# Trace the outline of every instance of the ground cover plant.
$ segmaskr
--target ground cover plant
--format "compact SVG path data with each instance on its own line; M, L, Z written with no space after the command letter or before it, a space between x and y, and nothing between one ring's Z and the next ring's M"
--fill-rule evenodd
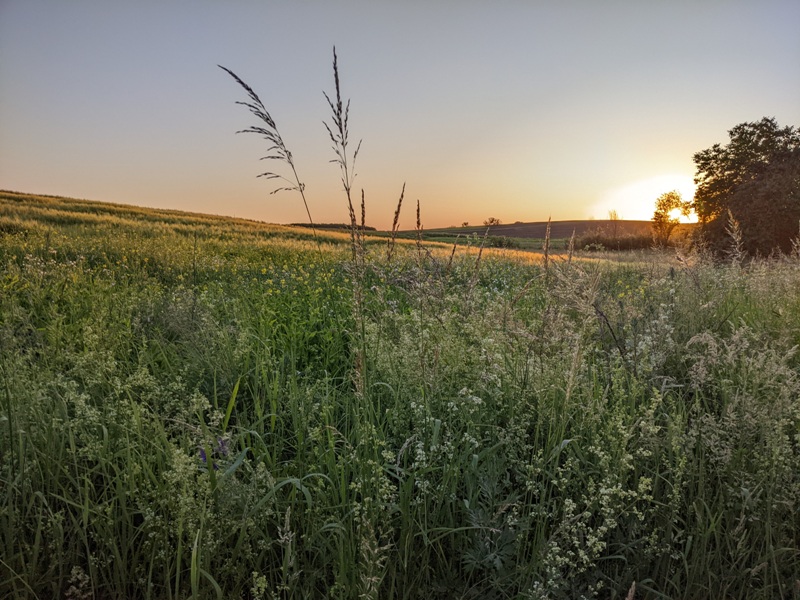
M12 598L785 598L800 597L800 357L800 262L796 256L770 262L716 264L700 255L648 254L623 262L564 256L398 243L390 253L387 239L362 237L354 254L351 235L2 192L0 209L0 596Z

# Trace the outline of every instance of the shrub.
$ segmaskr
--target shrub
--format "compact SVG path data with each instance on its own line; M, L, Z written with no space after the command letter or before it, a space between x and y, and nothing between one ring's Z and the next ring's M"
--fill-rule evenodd
M609 232L603 229L596 229L578 236L575 241L575 247L579 249L598 250L639 250L653 247L653 240L652 235L647 234L612 236Z
M489 236L486 241L486 246L493 248L519 248L520 246L519 241L511 237L505 236Z

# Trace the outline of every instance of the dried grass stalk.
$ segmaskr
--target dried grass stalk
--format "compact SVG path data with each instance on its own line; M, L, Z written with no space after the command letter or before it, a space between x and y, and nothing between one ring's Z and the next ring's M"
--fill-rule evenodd
M246 129L237 131L236 133L252 133L262 136L270 145L266 155L259 160L275 160L286 163L292 172L293 180L287 178L275 172L269 171L256 175L267 179L276 179L284 181L287 185L281 186L273 190L270 194L275 194L280 191L295 191L300 194L311 226L314 237L319 244L316 230L304 192L305 184L301 182L294 163L292 154L287 148L278 130L276 123L255 91L237 75L231 70L221 65L217 65L228 73L245 91L249 98L250 102L237 101L236 103L244 106L265 126L251 126Z
M392 227L391 235L387 243L387 261L391 261L394 252L396 239L399 228L399 221L405 190L405 182L404 182L398 202L394 215Z

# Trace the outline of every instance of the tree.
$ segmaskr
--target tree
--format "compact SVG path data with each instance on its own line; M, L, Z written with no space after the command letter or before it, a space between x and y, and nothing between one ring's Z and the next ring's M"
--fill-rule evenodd
M691 203L683 200L681 195L677 190L672 190L661 195L656 199L655 210L652 220L653 237L656 243L663 246L667 244L672 233L675 228L679 223L680 216L688 216L691 209Z
M740 223L744 248L750 254L768 254L777 249L785 250L790 247L792 237L797 236L800 213L800 130L793 127L780 127L774 119L765 117L761 121L737 125L729 131L730 142L724 146L717 144L692 156L696 166L695 181L697 188L693 205L702 225L702 236L713 250L722 251L727 243L726 236L727 210Z
M616 240L618 236L618 223L620 219L619 213L615 210L608 210L608 217L611 224L611 234L613 239Z
M792 252L792 242L797 239L800 231L800 150L795 150L794 159L772 164L765 172L752 180L737 187L729 200L729 210L734 219L740 223L741 233L741 245L746 254L766 256L776 251L787 253ZM708 235L713 249L719 252L725 252L731 244L730 236L726 234L727 214L717 220L708 227Z
M501 223L500 219L494 217L490 217L483 222L484 226L491 226L500 225Z

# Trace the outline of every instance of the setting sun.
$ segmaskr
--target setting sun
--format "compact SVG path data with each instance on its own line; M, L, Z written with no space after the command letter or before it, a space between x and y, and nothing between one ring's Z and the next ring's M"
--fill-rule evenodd
M688 216L684 216L679 209L673 209L669 215L671 219L676 219L682 223L695 223L699 221L696 214L693 210Z
M655 200L663 193L675 190L679 192L684 200L691 201L694 195L695 187L692 176L683 174L667 174L638 181L612 189L603 194L599 202L592 207L591 216L598 219L608 218L609 211L616 211L620 219L631 220L650 220L653 216ZM693 212L687 217L681 216L678 210L676 216L680 218L681 222L697 222L697 217Z

